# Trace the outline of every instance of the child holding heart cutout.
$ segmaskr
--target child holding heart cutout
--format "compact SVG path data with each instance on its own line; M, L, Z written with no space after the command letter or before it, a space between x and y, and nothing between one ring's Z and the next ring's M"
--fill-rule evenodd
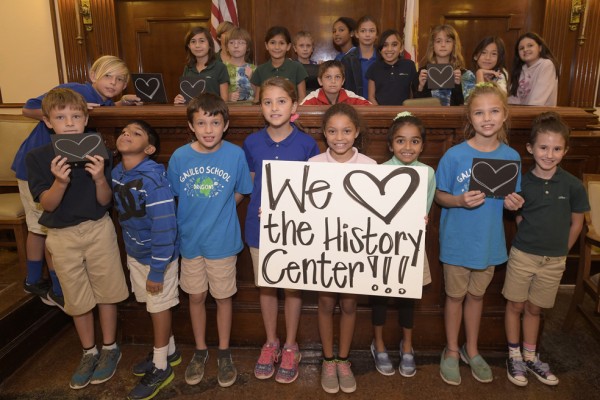
M520 194L512 193L503 198L488 198L479 190L469 191L473 158L488 158L520 161L520 155L506 144L508 108L506 95L494 82L478 83L469 98L466 109L468 122L465 131L466 140L448 150L440 160L436 174L437 187L435 197L436 202L442 207L440 223L440 260L443 264L446 298L444 313L447 344L441 356L440 373L443 380L450 385L460 385L459 358L469 364L474 378L481 382L491 382L493 378L491 369L478 352L478 338L481 319L483 296L494 275L494 267L508 260L503 223L503 209L516 210L522 206L524 201ZM464 319L466 343L459 348L459 330ZM520 192L520 173L517 179L516 192Z

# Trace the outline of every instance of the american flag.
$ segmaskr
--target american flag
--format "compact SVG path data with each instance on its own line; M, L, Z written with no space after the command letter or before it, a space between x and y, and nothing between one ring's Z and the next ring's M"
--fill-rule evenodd
M405 21L404 34L404 45L405 51L411 55L413 60L417 63L418 30L419 10L419 0L406 0L405 4L404 23Z
M235 26L239 26L238 20L236 0L212 0L211 11L211 26L210 30L214 40L216 49L218 51L220 47L218 43L217 38L216 30L219 24L224 21L228 21L232 22Z

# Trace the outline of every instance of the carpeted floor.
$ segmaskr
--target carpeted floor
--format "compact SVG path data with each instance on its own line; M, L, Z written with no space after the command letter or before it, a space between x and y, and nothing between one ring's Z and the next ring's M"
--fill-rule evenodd
M184 362L175 368L176 379L157 395L155 399L327 399L331 398L376 399L475 399L479 400L534 399L587 400L600 399L600 339L582 318L578 317L572 332L562 332L561 327L571 296L571 289L561 289L555 309L548 311L542 345L542 360L549 363L560 380L560 385L553 387L546 386L531 377L528 387L518 388L507 380L503 354L484 354L494 372L494 382L484 385L475 381L466 365L461 364L462 384L456 388L445 384L439 376L439 355L417 353L418 372L414 378L403 378L397 373L389 378L376 373L369 351L353 350L351 357L358 388L354 394L327 395L320 387L320 353L304 351L299 380L289 385L277 384L274 380L260 381L253 376L253 367L260 349L233 349L233 357L239 373L237 382L231 388L220 388L217 382L215 353L212 349L204 380L196 386L186 385L183 376L193 350L191 346L181 346ZM75 391L68 387L69 377L79 361L79 344L73 328L69 327L26 365L17 371L0 386L0 399L110 399L125 398L138 379L130 372L133 364L147 354L149 346L123 345L123 356L115 376L109 382ZM398 353L391 353L394 363L398 364Z

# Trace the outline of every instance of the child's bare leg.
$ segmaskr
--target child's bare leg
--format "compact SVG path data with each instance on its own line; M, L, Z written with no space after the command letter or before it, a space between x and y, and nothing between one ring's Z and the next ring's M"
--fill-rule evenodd
M539 331L541 308L528 301L524 303L523 330L523 341L528 344L535 345L537 342Z
M207 291L197 294L189 294L189 301L190 315L196 348L198 350L203 350L207 349L206 338L206 313L205 302L207 295Z
M456 298L446 295L446 299L444 311L445 327L447 341L446 356L455 358L459 358L458 349L459 351L458 338L462 319L463 305L464 297Z
M102 332L103 338L103 344L108 345L112 344L116 342L117 318L117 305L112 303L107 303L105 304L98 304L99 314L99 320ZM93 318L92 320L92 330L93 328Z
M515 302L508 300L506 305L505 316L505 327L506 335L508 343L514 344L519 343L521 322L521 314L523 311L525 303L521 302Z
M276 331L277 327L278 309L277 289L270 287L260 287L260 292L259 296L260 300L261 312L267 338L266 343L274 343L277 339L277 335Z
M81 344L84 349L89 349L95 346L94 318L93 310L87 311L87 313L75 316L73 316L74 324L80 340Z
M338 356L343 359L348 357L355 329L357 296L353 294L341 294L340 305L341 310L340 325L340 338Z
M232 320L232 299L233 298L229 297L224 299L215 299L217 307L217 323L219 342L219 349L224 350L229 348Z
M301 313L302 301L302 292L298 290L285 290L285 304L284 306L285 310L286 332L286 340L285 344L288 346L292 346L296 345L296 337Z
M171 334L172 314L171 308L163 311L155 313L150 313L151 318L153 326L154 340L154 348L160 348L168 346Z
M408 328L402 327L403 336L402 343L402 353L411 353L412 351L412 333L413 329L412 328Z
M26 252L28 260L38 261L43 260L44 256L46 235L42 235L32 232L28 232L26 243Z
M464 306L464 317L466 341L466 347L468 355L471 358L478 354L478 337L480 326L483 304L483 296L475 296L469 293L467 293Z
M322 350L324 358L334 358L333 349L333 314L337 298L337 294L328 292L319 292L318 301L318 325L322 346Z

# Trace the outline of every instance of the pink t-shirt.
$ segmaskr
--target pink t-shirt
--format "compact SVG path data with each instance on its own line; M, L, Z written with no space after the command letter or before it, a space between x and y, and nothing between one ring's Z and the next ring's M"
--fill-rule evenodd
M354 156L350 159L344 163L369 164L377 164L376 161L363 154L359 153L357 148L353 147ZM340 163L334 159L331 155L331 149L327 148L325 152L312 157L307 161L312 162L319 162Z

